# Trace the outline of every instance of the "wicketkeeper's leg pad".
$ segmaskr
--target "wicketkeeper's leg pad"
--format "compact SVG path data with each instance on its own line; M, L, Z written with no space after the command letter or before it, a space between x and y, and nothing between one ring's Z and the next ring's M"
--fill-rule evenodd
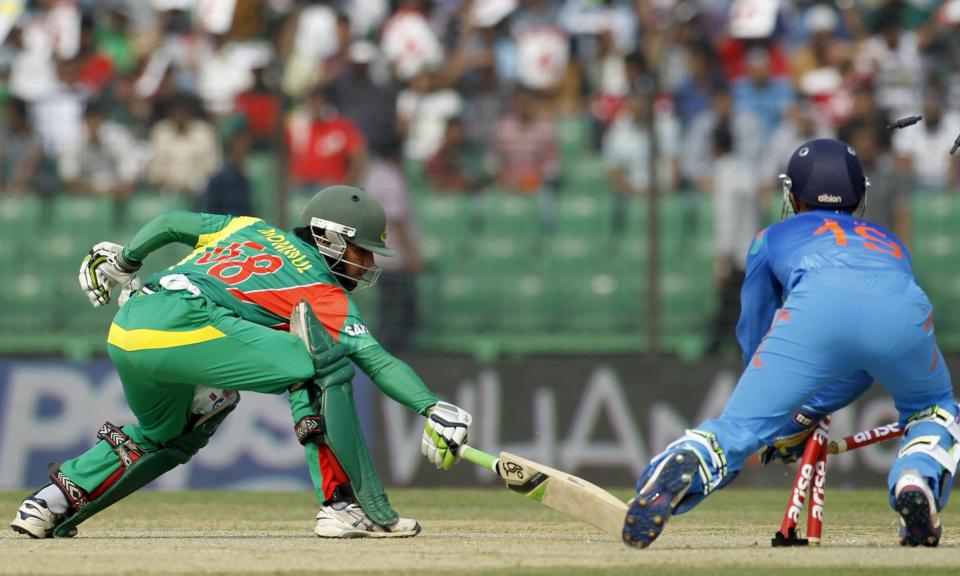
M53 537L70 536L76 526L97 513L126 497L177 466L186 463L207 443L227 415L234 410L239 401L239 394L228 395L228 401L218 406L215 411L198 417L189 430L180 436L162 444L159 450L147 451L136 444L118 428L107 422L101 429L99 437L111 444L121 460L121 475L102 493L93 497L65 476L58 468L52 472L51 479L66 495L73 513L53 530Z
M953 411L937 404L918 412L909 418L906 423L897 458L890 472L888 479L891 506L896 507L894 496L896 483L905 471L915 469L926 479L937 500L937 510L942 510L948 502L960 457L960 430L955 413L958 409L953 405Z
M290 324L290 331L302 339L314 360L317 372L312 384L318 406L314 415L299 418L295 426L300 443L313 442L327 445L349 479L353 492L364 512L376 523L387 526L396 522L399 516L390 504L362 433L353 398L351 381L354 374L353 366L343 354L342 347L336 344L315 315L307 302L303 301L294 308ZM296 390L290 394L302 395L305 390Z

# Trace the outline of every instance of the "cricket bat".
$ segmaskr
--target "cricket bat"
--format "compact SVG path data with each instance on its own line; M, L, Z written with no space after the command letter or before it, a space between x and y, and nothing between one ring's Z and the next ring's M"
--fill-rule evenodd
M507 452L503 452L497 457L466 445L461 448L460 454L464 459L492 471L505 481L508 488L549 507L592 525L617 539L621 539L624 521L628 509L627 504L605 490L583 479Z

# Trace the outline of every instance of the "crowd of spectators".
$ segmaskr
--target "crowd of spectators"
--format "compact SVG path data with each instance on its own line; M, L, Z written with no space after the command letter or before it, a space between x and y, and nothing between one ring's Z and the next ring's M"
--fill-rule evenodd
M610 188L622 195L646 194L654 183L661 193L714 190L715 132L730 132L733 153L756 171L757 187L773 181L793 145L810 136L852 137L864 126L917 189L945 189L957 184L957 163L925 151L949 145L960 128L959 3L924 0L863 0L772 2L757 0L123 0L29 0L22 12L8 11L0 27L6 33L0 59L5 115L4 190L129 195L140 186L200 198L212 177L231 160L237 131L248 135L253 150L284 151L290 184L296 193L335 181L361 184L377 162L422 164L432 189L456 194L492 186L509 192L538 193L561 185L564 171L558 152L557 119L578 116L591 119L591 148L607 162ZM882 128L889 119L922 112L927 120L918 129L891 137Z
M745 242L770 202L779 202L776 180L793 148L812 137L838 137L857 147L873 183L870 217L907 236L909 194L956 188L960 175L957 161L946 153L960 129L960 0L792 0L143 0L27 0L22 11L6 10L0 17L0 98L5 108L0 151L2 193L85 194L124 198L145 189L188 197L196 208L237 213L255 210L245 161L252 152L273 154L280 164L281 182L289 195L303 195L329 183L365 184L381 196L403 238L407 273L421 268L407 174L411 166L420 168L427 194L469 194L482 189L557 197L574 167L564 163L559 125L564 119L579 118L590 123L584 152L604 161L606 189L620 199L649 194L713 194L716 198L716 280L722 287L742 274ZM924 122L893 134L884 127L895 118L920 112Z

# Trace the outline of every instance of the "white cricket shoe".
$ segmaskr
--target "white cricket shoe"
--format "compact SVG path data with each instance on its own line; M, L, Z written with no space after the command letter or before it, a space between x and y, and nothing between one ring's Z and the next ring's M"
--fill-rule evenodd
M416 536L421 530L419 523L413 519L400 518L394 523L388 526L380 525L376 523L365 514L359 504L343 501L322 506L321 511L317 515L317 521L314 531L317 536L325 538L359 538L363 537L382 538L399 538Z
M11 529L16 532L37 539L50 538L54 529L67 515L56 514L49 510L45 500L31 496L23 501L11 525ZM78 532L74 528L68 537L74 536Z

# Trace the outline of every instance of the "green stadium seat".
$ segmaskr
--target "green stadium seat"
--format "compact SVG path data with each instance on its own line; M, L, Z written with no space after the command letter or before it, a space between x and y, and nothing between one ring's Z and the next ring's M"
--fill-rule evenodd
M113 317L116 313L117 309L113 300L107 305L97 308L92 307L87 299L75 285L67 298L61 295L63 305L59 306L58 320L55 324L55 329L64 329L73 337L81 337L93 341L105 341ZM114 293L114 298L118 295Z
M429 188L422 163L418 161L408 159L404 159L403 164L403 171L406 178L411 196L418 199L423 196L429 194Z
M451 239L446 239L433 235L421 235L420 246L422 256L430 267L443 268L455 267L463 262L470 249L466 239L461 238Z
M481 227L482 233L488 237L497 236L506 236L535 240L541 233L541 210L540 199L536 196L504 193L496 190L492 190L485 193L480 199Z
M589 151L590 143L590 120L585 116L570 116L561 118L556 121L556 126L560 149L563 158L565 162L572 157L579 156Z
M642 274L642 270L646 269L649 262L649 244L646 235L638 235L636 236L622 236L613 240L613 253L617 255L615 262L619 265L636 271L637 274Z
M546 333L555 328L559 288L558 284L551 281L551 277L536 271L522 271L501 278L494 293L497 302L492 315L494 322L494 330L507 335L517 334Z
M310 198L304 195L295 193L287 198L287 227L293 229L299 220L301 212Z
M56 300L56 289L42 268L36 267L32 270L23 270L7 277L0 287L0 304L3 308L2 331L13 335L21 331L38 332L48 328L53 324Z
M611 271L599 270L569 277L564 283L563 309L561 313L564 328L574 333L635 333L641 329L645 312L646 300L642 289L644 278L630 269L619 268Z
M951 266L940 273L937 282L940 294L944 297L953 301L960 301L960 271L955 266ZM960 309L957 309L957 313L960 314Z
M0 230L5 239L9 233L14 232L18 234L25 230L35 229L41 222L42 199L32 196L0 196Z
M544 239L545 255L542 263L549 269L558 271L570 269L583 271L595 268L598 264L603 244L590 235L554 235Z
M471 334L489 328L490 314L494 308L496 298L495 294L496 280L490 275L465 268L458 270L449 270L437 276L436 300L429 303L430 307L425 309L433 317L428 322L445 334Z
M69 268L73 268L75 274L79 269L81 262L92 246L98 242L107 239L102 236L95 236L94 232L86 231L74 231L67 228L59 228L54 231L37 238L38 256L48 267L58 271Z
M701 238L712 235L712 218L710 205L708 200L700 196L686 193L663 196L659 204L660 226L660 253L670 258L687 256L695 247Z
M560 196L579 196L583 195L592 196L612 193L608 180L606 166L602 158L596 155L587 153L565 159L560 191Z
M912 206L913 218L916 225L913 231L918 232L925 228L935 227L940 228L960 221L960 198L943 194L918 194L913 197Z
M533 245L531 240L506 236L476 236L472 244L470 264L478 270L494 274L500 271L520 270L530 267L534 253Z
M88 197L72 197L68 196L57 198L53 204L53 224L58 228L64 227L71 230L82 229L99 231L102 236L113 227L116 205L112 198Z
M623 235L629 237L646 237L648 232L649 223L648 214L648 208L649 200L645 197L633 196L626 199L623 208Z
M555 226L557 234L564 234L587 235L595 239L606 239L612 231L613 215L613 204L612 199L609 195L602 194L594 196L585 195L579 196L565 197L561 196L557 202L556 222Z
M427 263L440 269L454 267L462 263L469 254L472 240L472 220L470 199L463 196L438 196L426 195L416 200L420 238L420 246Z
M137 231L154 218L162 213L173 210L190 210L190 201L177 195L154 193L141 193L133 196L124 203L120 228L122 233L131 238Z
M276 213L276 168L277 158L275 154L268 152L254 152L247 160L246 170L252 189L252 199L254 214L269 222L275 221Z
M677 261L665 261L660 278L660 299L661 333L665 340L680 341L692 335L707 335L707 329L718 302L718 297L714 288L712 265L694 260L679 260Z
M416 200L416 207L421 229L425 234L435 235L445 238L469 235L473 231L472 220L472 205L470 197L457 195L428 195Z
M960 247L960 240L956 236L956 230L916 230L913 244L912 255L917 259L954 259Z
M782 196L777 196L770 201L761 223L763 227L769 226L781 221L783 218L783 207Z

